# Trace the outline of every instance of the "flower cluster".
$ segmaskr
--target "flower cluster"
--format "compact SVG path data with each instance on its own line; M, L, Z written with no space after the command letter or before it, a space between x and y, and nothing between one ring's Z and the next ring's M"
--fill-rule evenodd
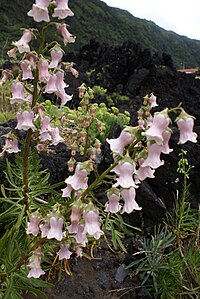
M154 178L154 173L156 169L164 164L164 160L161 160L161 154L168 154L174 149L170 149L169 142L172 132L170 125L171 120L169 116L170 110L166 109L160 112L157 112L152 116L150 112L152 108L158 106L156 102L156 98L152 93L149 97L148 94L144 99L144 104L138 112L138 127L125 127L118 138L114 139L107 139L107 140L116 160L119 155L121 158L118 164L113 169L117 176L116 181L108 192L107 194L108 200L105 211L113 213L119 212L121 210L120 199L124 200L124 205L122 212L130 213L134 210L139 210L141 209L135 201L136 192L135 191L139 186L140 182L148 178ZM197 141L197 134L193 132L194 122L194 118L186 113L183 108L177 107L178 112L180 109L180 114L175 121L180 131L180 135L178 143L182 144L188 141L196 143ZM132 152L136 153L132 158L131 156Z
M14 47L7 54L15 60L20 60L20 71L18 76L14 78L9 70L3 70L0 84L4 85L7 80L12 80L10 103L18 108L16 129L25 131L26 137L22 145L18 148L18 141L14 134L10 132L5 137L5 142L0 157L6 153L17 153L24 150L23 179L23 198L19 200L25 204L26 232L36 244L29 260L28 268L31 268L27 276L37 278L46 273L41 268L42 257L46 251L40 245L47 243L47 251L51 245L52 252L56 254L59 260L68 259L74 254L80 258L83 254L83 249L88 245L90 240L98 240L105 234L102 224L104 216L109 217L111 213L130 213L141 208L136 201L136 191L146 178L154 178L155 170L164 164L161 155L170 153L173 149L170 148L169 143L172 134L170 112L180 113L175 121L179 129L180 135L178 144L182 144L188 141L197 142L197 134L193 132L194 118L186 113L180 106L151 114L151 109L157 106L156 97L152 94L145 96L143 104L138 113L138 123L137 127L125 126L117 139L107 139L115 162L102 173L98 173L98 159L101 154L101 143L92 130L94 126L100 137L104 128L103 122L96 115L96 106L90 103L94 96L92 90L83 83L79 88L80 106L74 119L70 119L69 115L61 115L59 124L71 124L70 146L65 141L55 116L53 121L46 112L43 101L43 95L54 95L58 100L58 105L62 110L64 105L72 99L72 95L66 94L67 85L65 81L65 72L69 71L77 78L78 72L73 68L73 63L62 63L63 51L60 45L56 42L49 44L45 47L45 39L44 34L52 18L64 19L69 16L74 16L68 5L68 0L36 0L28 14L37 22L47 22L41 36L39 51L31 50L31 41L39 36L37 30L24 28L22 36L19 40L12 43ZM66 186L59 194L59 204L57 199L49 202L36 198L31 194L29 200L29 183L28 179L29 169L29 151L32 139L35 143L38 152L49 145L57 145L62 142L66 143L71 152L71 157L68 162L68 169L72 174L65 179ZM95 197L93 190L100 186L111 171L115 180L108 182L111 186L106 192L108 200L103 208ZM58 33L62 36L64 45L75 41L75 36L69 33L66 23L54 23ZM38 208L34 203L38 199L42 205ZM77 149L80 154L77 159ZM93 170L93 176L89 175Z

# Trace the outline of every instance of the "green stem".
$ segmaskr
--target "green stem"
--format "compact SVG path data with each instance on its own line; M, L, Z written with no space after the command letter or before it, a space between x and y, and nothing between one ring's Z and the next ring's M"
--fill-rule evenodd
M91 191L100 183L98 182L102 182L106 176L114 167L118 165L119 161L123 159L123 157L120 157L108 168L98 177L96 179L82 194L80 198L81 200ZM134 142L131 144L131 148L133 145L133 147L142 139L140 138L138 139Z
M28 164L30 149L30 145L32 133L32 131L30 128L27 132L25 142L24 150L23 157L24 155L23 164L23 200L26 207L26 210L28 210L28 194L29 190L28 174L28 170L29 162Z
M23 200L26 207L26 210L28 210L29 206L28 198L29 188L29 162L30 146L32 134L32 129L29 129L26 135L24 149L23 158ZM33 92L33 99L32 103L31 108L34 108L37 102L38 98L38 69L37 67L34 71L34 75ZM42 32L39 49L38 51L38 55L42 53L44 47L45 39L45 30L46 30L48 26L45 26L42 31Z
M120 158L119 158L107 169L97 178L96 179L82 194L80 198L81 199L82 199L91 191L97 186L99 182L103 181L103 180L110 171L116 166L117 166L117 165L122 158L121 156Z

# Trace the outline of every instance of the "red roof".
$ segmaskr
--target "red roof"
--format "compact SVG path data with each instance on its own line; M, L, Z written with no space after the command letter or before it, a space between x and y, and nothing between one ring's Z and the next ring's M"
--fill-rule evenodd
M198 71L200 69L196 68L189 68L187 69L181 69L177 70L180 72L189 73L194 73Z

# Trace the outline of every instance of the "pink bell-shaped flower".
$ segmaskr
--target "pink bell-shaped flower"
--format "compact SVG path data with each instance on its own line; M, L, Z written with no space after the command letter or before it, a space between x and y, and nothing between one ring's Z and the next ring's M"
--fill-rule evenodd
M84 232L92 236L96 239L99 239L100 237L103 233L101 229L100 228L101 224L99 221L99 212L95 209L94 208L94 207L91 203L91 210L88 210L89 206L89 204L87 208L83 213L83 218L85 221Z
M11 153L16 153L21 151L18 146L18 140L15 138L6 138L5 147L6 152Z
M49 134L50 134L52 139L51 142L52 145L58 145L56 144L61 143L65 140L60 136L58 127L54 127L56 128L51 128L50 132L49 130Z
M49 93L49 94L53 93L57 91L57 78L56 74L52 74L51 76L50 74L49 80L46 85L46 87L44 93Z
M163 111L158 113L156 113L154 114L153 121L151 126L144 134L146 137L148 141L155 141L158 145L162 145L163 143L163 138L162 134L164 130L166 130L169 124L170 120L169 118L166 110Z
M30 64L28 60L23 60L21 64L22 71L23 73L22 80L33 79L34 79L34 76L33 76Z
M143 166L144 160L145 159L141 158L138 161L139 165L139 169L137 170L136 171L137 178L141 181L145 180L148 176L148 178L152 178L156 177L154 175L155 170L148 166Z
M48 7L50 3L50 0L36 0L36 4L33 4L32 8L27 14L28 16L33 17L34 21L39 22L43 21L48 22L50 21L48 11Z
M61 103L61 105L65 105L66 103L72 99L73 95L70 95L66 94L64 88L63 90L59 90L55 92L55 94L59 99L60 97Z
M19 53L30 52L30 48L28 44L32 39L33 37L33 32L31 30L25 29L21 38L19 38L21 39L15 42L12 42L13 45L18 48Z
M64 22L64 24L59 24L57 27L58 31L61 35L63 38L64 45L67 45L67 43L74 43L76 38L74 35L70 34L66 27L67 26Z
M106 141L110 144L110 148L112 152L117 153L121 156L123 156L125 146L132 143L134 138L133 137L129 132L124 129L121 133L119 137L115 139L106 139Z
M45 116L45 118L44 116L41 122L41 126L40 133L39 137L41 141L52 140L52 138L49 132L50 132L52 128L51 127L50 122L50 118L49 116Z
M78 202L76 202L72 205L70 219L71 223L78 223L81 218L82 214L82 208L80 203Z
M111 188L107 193L108 200L109 200L106 204L106 206L105 211L108 212L115 213L119 212L120 208L121 210L121 205L119 203L120 198L120 194L119 190L115 188Z
M35 127L33 123L34 118L34 114L31 110L31 112L25 111L21 113L17 113L17 117L16 115L17 120L17 124L16 129L20 130L24 130L26 131L30 129L35 130Z
M35 236L37 236L39 232L39 224L41 219L38 213L36 212L32 214L30 218L30 222L28 222L28 225L26 231L27 234L31 234Z
M23 104L25 102L24 87L23 83L19 82L13 82L12 85L11 89L12 97L10 99L10 103L13 104Z
M62 245L61 244L60 249L58 253L59 260L66 259L70 259L70 255L71 256L73 252L72 253L69 249L70 245L68 244L66 245Z
M50 52L51 57L51 61L49 67L50 68L58 68L58 66L62 59L63 55L63 51L59 48L60 49L53 48Z
M163 139L162 152L162 153L167 154L168 154L174 150L172 149L170 149L169 146L169 141L171 137L171 131L172 130L168 129L164 131L162 135Z
M59 241L61 241L63 237L63 226L64 220L61 218L57 218L53 216L52 218L51 216L49 223L50 221L50 228L47 234L47 239L51 239L54 238L58 240Z
M79 162L76 167L74 175L68 177L65 181L65 183L69 184L75 190L83 189L83 190L87 189L88 185L87 183L88 179L88 173L86 169L81 169L81 166Z
M124 206L122 212L123 213L125 212L129 214L134 210L141 210L141 206L140 208L135 200L136 192L135 193L135 188L131 187L130 189L125 189L121 191L121 195L125 203L124 202Z
M66 83L64 81L64 71L60 70L56 73L57 80L56 83L57 87L57 90L64 90L65 87L67 87Z
M10 153L16 153L21 151L18 146L18 140L12 136L11 132L10 132L6 135L5 144L2 149L2 152L0 154L0 158L2 158L4 156L5 152Z
M45 59L43 58L39 60L38 64L38 68L39 74L38 78L40 81L45 83L49 81L50 77L49 70L48 72L49 65L48 61Z
M128 188L132 187L136 188L138 187L135 183L133 179L133 174L136 172L135 165L129 162L124 162L124 163L120 161L118 165L115 167L114 167L112 171L114 171L119 177L118 179L117 177L117 182L112 186L115 187L120 186L123 188Z
M32 257L31 257L29 261L30 261L28 267L30 267L30 270L27 277L30 278L39 278L40 276L45 274L45 273L41 268L41 264L40 266L42 253L40 249L37 249L34 253Z
M71 195L71 193L73 189L71 185L69 184L68 183L67 187L66 187L63 189L60 190L64 193L62 193L62 197L70 197Z
M150 103L150 107L153 108L159 105L156 103L156 99L157 99L155 95L152 93L149 99Z
M197 135L194 131L193 133L194 123L194 119L193 117L189 115L184 111L179 116L176 121L180 132L180 136L179 139L178 144L183 144L187 142L188 141L192 141L190 142L196 143L197 141Z
M87 235L86 237L87 232L85 230L85 226L82 224L77 226L77 231L75 236L74 237L77 243L83 245L81 246L86 246L87 241L88 243Z
M0 81L0 86L4 84L5 82L11 78L12 74L10 70L6 69L5 68L2 72L2 79Z
M41 238L43 238L47 237L48 233L50 229L50 223L46 221L45 222L39 225L39 226L41 233Z
M162 145L155 144L157 143L151 144L150 141L147 145L148 153L147 159L143 162L142 167L144 167L148 166L154 169L155 169L163 165L164 163L163 159L161 162L160 157L161 153L163 148Z
M53 12L52 17L58 17L59 19L63 19L69 16L73 16L75 14L69 9L68 4L68 0L56 0L56 8L54 10L54 14Z

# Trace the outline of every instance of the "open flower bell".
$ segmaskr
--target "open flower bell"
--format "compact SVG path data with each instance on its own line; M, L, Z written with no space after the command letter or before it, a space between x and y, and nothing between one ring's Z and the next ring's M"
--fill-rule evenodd
M192 141L190 142L196 143L197 141L197 135L194 131L193 133L194 123L194 119L193 117L189 115L184 111L179 116L176 121L180 132L180 136L179 139L178 144L183 144L187 142L188 141Z
M23 34L21 38L19 38L21 39L15 42L12 42L13 45L18 48L19 53L30 52L30 48L28 44L32 39L33 38L33 34L32 30L26 29L23 32Z
M35 5L34 3L31 10L27 13L29 17L30 16L33 17L34 21L39 22L43 21L48 22L50 21L48 10L48 6L49 6L51 0L36 0L36 1Z
M52 17L58 17L59 19L63 19L69 16L73 16L74 14L68 6L68 0L56 0L56 8L54 10L54 14L53 12Z

